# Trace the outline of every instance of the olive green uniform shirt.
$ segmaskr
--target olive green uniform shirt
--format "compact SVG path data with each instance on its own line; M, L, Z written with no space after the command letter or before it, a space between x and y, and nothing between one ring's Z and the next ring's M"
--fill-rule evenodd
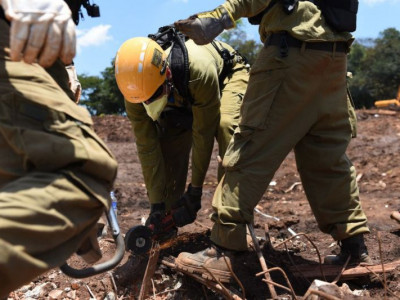
M327 24L321 12L315 4L309 1L299 1L293 13L288 15L283 11L281 2L272 6L270 10L263 16L259 29L261 40L264 42L269 33L282 31L286 31L292 36L300 40L311 42L312 41L348 41L353 39L351 34L347 32L338 33L330 28ZM249 17L254 16L265 9L270 4L271 0L227 0L223 5L231 14L235 20L244 17Z

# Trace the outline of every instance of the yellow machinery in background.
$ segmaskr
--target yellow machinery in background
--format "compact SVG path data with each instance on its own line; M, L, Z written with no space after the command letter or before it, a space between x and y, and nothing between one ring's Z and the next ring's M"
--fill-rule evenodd
M374 105L378 108L385 108L387 107L400 108L400 84L399 86L396 99L382 100L375 101Z

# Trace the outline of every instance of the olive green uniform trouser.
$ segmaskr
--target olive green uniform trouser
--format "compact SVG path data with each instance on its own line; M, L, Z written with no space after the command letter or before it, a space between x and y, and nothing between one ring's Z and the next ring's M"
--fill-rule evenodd
M8 55L8 25L0 19L0 298L50 269L62 265L79 247L109 204L109 193L116 174L117 164L111 153L93 131L90 117L86 110L76 105L59 86L66 86L65 82L56 83L46 70L35 64L29 65L22 62L10 62ZM68 78L63 64L59 62L51 68L51 74L57 79Z
M213 201L214 213L211 218L214 222L211 238L217 245L233 250L246 250L246 224L253 222L253 210L261 198L278 168L289 152L294 149L297 166L305 192L320 229L325 233L331 234L335 240L341 240L357 234L369 232L366 217L361 208L355 170L345 153L351 138L352 130L346 92L346 54L295 48L289 48L288 57L280 57L278 47L269 46L262 49L251 71L248 88L244 98L241 113L241 120L225 155L223 162L226 172L217 189Z

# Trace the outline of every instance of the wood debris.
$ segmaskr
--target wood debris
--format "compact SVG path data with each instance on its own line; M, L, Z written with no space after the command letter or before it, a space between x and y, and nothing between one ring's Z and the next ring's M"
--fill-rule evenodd
M367 276L373 273L379 274L383 273L382 264L376 264L378 265L364 266L347 267L343 272L341 276L341 280L348 280ZM308 278L320 278L321 274L320 265L308 265L297 265L296 268L290 266L290 269L296 277L302 275ZM341 272L342 266L338 265L326 265L322 264L321 267L326 278L335 278ZM400 266L400 260L384 264L384 271L388 272L395 271L396 267Z

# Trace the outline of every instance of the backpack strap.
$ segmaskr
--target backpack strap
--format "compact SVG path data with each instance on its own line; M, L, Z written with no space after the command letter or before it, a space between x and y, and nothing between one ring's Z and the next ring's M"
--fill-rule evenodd
M325 20L331 28L339 32L352 32L356 30L356 24L359 1L357 0L309 0L318 6L324 16Z
M191 103L194 101L190 93L189 88L190 73L189 66L189 61L187 49L185 43L185 38L181 35L177 35L174 41L171 51L170 62L170 66L172 74L173 74L172 79L174 85L177 89L180 95L186 99Z
M173 25L168 25L160 28L156 34L150 34L147 36L155 41L165 50L171 46L171 51L169 55L169 66L173 75L172 79L174 87L176 88L178 92L184 99L188 100L191 105L194 101L190 93L189 88L190 73L189 66L189 61L187 49L185 44L187 37L181 33L177 31Z
M254 25L259 25L263 17L277 2L281 1L283 10L287 14L291 14L294 10L296 6L299 1L308 1L313 3L318 6L322 13L326 21L331 28L339 32L352 32L356 30L356 20L358 9L358 0L272 0L266 8L256 15L252 17L248 18L249 22Z
M211 43L223 60L223 68L219 76L219 86L221 87L225 79L230 72L231 72L234 65L235 59L235 52L232 53L221 45L222 44L215 40L214 39Z
M83 15L81 7L83 6L86 10L89 17L99 17L100 15L100 10L98 5L89 3L89 0L63 0L66 2L70 9L72 14L72 18L75 24L78 25L81 17L83 20Z

